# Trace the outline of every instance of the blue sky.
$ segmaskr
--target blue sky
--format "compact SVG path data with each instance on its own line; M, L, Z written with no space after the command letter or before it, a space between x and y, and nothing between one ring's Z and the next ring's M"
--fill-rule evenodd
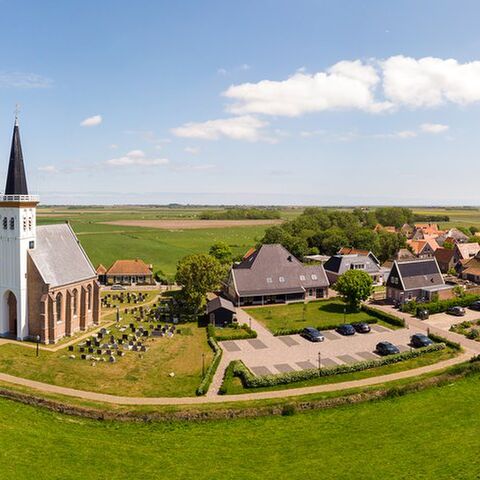
M31 190L41 195L43 203L216 203L349 205L354 204L480 204L478 189L480 138L480 5L474 1L271 1L14 1L0 0L0 150L3 154L0 175L5 176L15 105L20 104L21 133Z

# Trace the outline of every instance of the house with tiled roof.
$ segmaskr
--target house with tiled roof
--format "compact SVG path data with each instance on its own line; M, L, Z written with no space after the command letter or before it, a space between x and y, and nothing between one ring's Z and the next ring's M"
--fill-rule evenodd
M448 273L451 269L455 268L454 251L453 249L440 247L434 252L434 256L436 259L440 269L441 273Z
M151 285L155 284L153 276L153 269L152 265L147 265L142 259L135 259L131 260L116 260L103 276L105 284L110 285L118 284L121 285Z
M342 274L351 269L364 271L371 276L374 285L382 285L384 281L384 276L385 270L380 266L379 262L374 255L369 251L367 255L358 253L333 255L324 265L325 271L331 285L333 285Z
M409 248L412 252L417 258L429 258L433 257L436 248L432 244L431 240L407 240L407 244ZM438 244L436 247L438 248Z
M422 301L430 301L436 296L440 298L450 298L452 295L452 286L446 285L435 257L403 261L395 261L386 283L386 299L392 302L403 303L411 300Z
M480 283L480 258L477 256L466 261L461 265L460 269L460 273L459 275L462 279L471 281L475 283Z
M247 256L239 263L234 265L231 269L224 290L225 295L237 306L270 304L275 303L284 303L317 299L328 297L329 282L324 269L322 265L305 265L280 244L271 245L263 245Z
M476 242L469 243L462 243L456 244L454 248L454 252L453 256L455 264L468 260L476 256L480 251L480 245Z

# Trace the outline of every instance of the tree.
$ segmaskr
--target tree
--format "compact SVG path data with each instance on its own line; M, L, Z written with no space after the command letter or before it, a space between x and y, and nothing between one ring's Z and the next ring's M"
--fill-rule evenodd
M232 261L233 254L231 249L227 243L223 242L217 242L210 247L209 254L214 257L222 264L230 264Z
M334 288L342 297L345 302L354 310L358 310L362 301L366 300L372 294L373 288L373 282L371 277L365 271L359 270L348 270L338 278L334 286Z
M469 229L471 236L475 236L476 233L480 231L479 230L476 226L470 226Z
M194 254L185 257L179 261L177 265L176 280L182 287L181 297L185 302L190 311L194 313L198 313L204 305L207 292L217 289L219 287L224 274L224 269L221 264L215 257L205 254Z

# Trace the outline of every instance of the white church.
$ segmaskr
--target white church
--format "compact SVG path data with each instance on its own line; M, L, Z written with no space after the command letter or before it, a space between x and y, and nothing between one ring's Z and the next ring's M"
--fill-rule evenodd
M28 191L18 123L17 118L14 127L5 191L0 197L0 335L20 340L37 339L45 343L55 343L60 339L98 323L100 311L100 291L95 270L68 223L36 227L36 211L39 199Z

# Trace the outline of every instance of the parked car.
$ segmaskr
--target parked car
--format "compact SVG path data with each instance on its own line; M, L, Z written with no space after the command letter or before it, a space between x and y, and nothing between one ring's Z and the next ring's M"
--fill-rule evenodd
M417 317L421 320L425 320L429 318L429 312L427 309L423 308L419 308L417 311Z
M369 324L365 322L360 322L352 324L356 332L361 333L369 333L371 330L371 328Z
M393 344L387 341L382 341L376 345L376 350L379 355L385 356L400 353L399 349Z
M308 340L312 342L322 342L326 339L325 338L316 328L312 327L307 327L302 330L301 336Z
M470 306L469 308L473 310L480 311L480 300L476 300L478 301L473 302Z
M352 324L342 324L336 328L336 331L340 334L346 336L354 335L356 331Z
M116 285L112 285L111 290L125 290L127 289L123 286L118 284L114 284Z
M410 341L411 346L415 348L419 348L428 346L433 344L434 343L427 335L419 333L415 333L417 334L412 335Z
M447 313L451 315L458 316L464 316L465 314L466 313L464 308L460 306L454 306L447 309Z

